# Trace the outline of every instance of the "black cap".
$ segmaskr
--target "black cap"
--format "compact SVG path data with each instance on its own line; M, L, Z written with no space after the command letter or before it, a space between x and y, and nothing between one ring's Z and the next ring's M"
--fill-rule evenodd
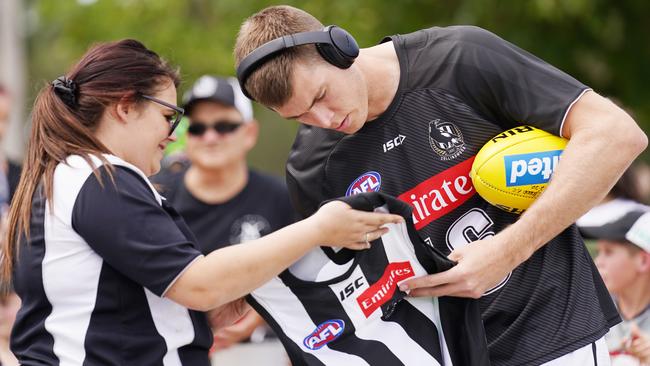
M650 253L650 208L628 200L615 200L615 201L607 203L601 207L597 207L591 212L587 214L577 222L580 231L586 238L607 240L621 242L625 242L633 244Z
M208 75L204 75L195 82L191 89L186 92L183 98L183 105L186 115L190 115L192 107L199 101L213 101L228 106L235 107L240 113L244 121L247 122L253 119L253 114L251 101L244 95L239 86L237 79L233 78L224 78Z

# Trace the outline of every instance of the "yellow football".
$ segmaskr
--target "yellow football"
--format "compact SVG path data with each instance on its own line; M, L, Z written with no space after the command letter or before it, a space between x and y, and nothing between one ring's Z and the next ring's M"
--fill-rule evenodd
M503 132L489 140L481 149L476 156L470 172L474 187L481 197L493 205L509 212L519 214L528 208L546 187L557 165L568 140L551 134L531 126L519 126Z

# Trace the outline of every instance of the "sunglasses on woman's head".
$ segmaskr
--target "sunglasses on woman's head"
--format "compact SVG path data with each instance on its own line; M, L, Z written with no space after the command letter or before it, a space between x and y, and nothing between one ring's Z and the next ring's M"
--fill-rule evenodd
M235 132L238 128L242 126L243 122L223 121L216 121L210 124L199 121L191 121L188 127L187 131L189 135L196 136L200 136L204 135L207 130L211 127L218 135L227 135Z
M169 134L170 136L179 124L184 114L184 109L168 103L164 101L154 97L142 94L140 94L141 97L153 102L159 104L168 108L172 110L172 114L165 115L165 117L170 126L170 130Z

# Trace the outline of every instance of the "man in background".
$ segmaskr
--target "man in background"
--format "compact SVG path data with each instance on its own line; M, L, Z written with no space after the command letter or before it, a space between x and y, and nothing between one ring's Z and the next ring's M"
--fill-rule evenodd
M187 163L179 163L176 157L175 171L164 172L154 178L162 193L182 216L194 234L201 249L205 254L223 247L259 238L291 223L295 219L285 185L277 178L255 171L248 166L246 156L257 142L259 127L253 116L252 103L241 92L236 79L210 76L202 76L184 96L184 107L190 122L187 129L185 156ZM251 337L256 329L255 338L263 338L263 320L253 310L241 320L232 326L220 329L215 334L215 349L225 348Z

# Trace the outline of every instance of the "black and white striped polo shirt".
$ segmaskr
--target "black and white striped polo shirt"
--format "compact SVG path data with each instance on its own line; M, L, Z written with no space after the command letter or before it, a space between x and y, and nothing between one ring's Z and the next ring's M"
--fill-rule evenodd
M70 156L65 164L59 164L55 170L52 202L45 199L41 189L37 190L33 199L29 242L21 241L14 275L15 289L23 301L12 334L11 347L22 365L209 365L207 351L213 341L204 314L190 310L164 297L166 291L191 263L201 255L193 243L193 237L181 219L155 191L144 174L136 167L114 156L104 155L115 168L112 181L99 158L92 159L102 178L101 184L89 164L79 156Z
M290 268L252 293L247 300L274 329L282 341L294 365L379 365L383 366L402 365L414 366L425 365L466 366L489 365L486 339L477 300L447 297L437 298L410 298L398 289L398 283L406 279L443 271L452 267L453 263L433 248L422 241L414 228L410 206L396 199L379 193L364 193L342 199L356 209L371 211L377 206L404 217L406 224L389 224L390 232L373 242L371 249L357 252L345 249L335 252L327 248L314 250Z

